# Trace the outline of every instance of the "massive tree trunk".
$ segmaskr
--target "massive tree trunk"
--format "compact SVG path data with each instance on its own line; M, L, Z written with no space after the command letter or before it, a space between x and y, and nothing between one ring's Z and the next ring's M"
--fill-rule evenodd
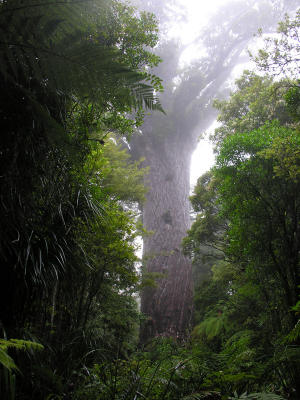
M143 209L143 222L145 229L149 232L144 239L143 254L144 275L150 274L156 280L156 287L145 287L141 294L141 311L146 315L147 319L141 329L141 338L143 342L155 336L170 336L182 339L187 335L191 324L193 301L193 286L191 261L182 253L182 241L190 227L190 205L189 201L190 179L190 162L199 134L209 127L216 117L216 111L208 106L209 100L203 95L200 109L199 104L195 104L195 109L187 115L185 111L187 107L180 102L172 107L167 116L156 113L146 118L142 128L142 135L134 136L130 145L132 154L134 158L144 157L149 170L146 180L148 191ZM220 86L217 82L210 87ZM201 86L195 89L198 94ZM198 120L202 115L201 124Z
M147 164L150 168L146 184L148 188L147 199L143 207L143 221L145 229L152 232L144 240L144 247L143 251L144 267L148 273L157 273L161 275L157 280L157 288L145 288L142 294L142 312L149 317L142 330L141 336L144 341L149 337L160 335L179 337L183 337L190 325L192 312L192 273L190 260L182 254L181 244L182 240L190 226L189 186L190 166L191 155L194 147L194 141L186 141L182 140L184 136L177 132L160 139L155 140L151 134L151 119L149 119L144 136L144 153Z
M201 72L193 75L173 93L170 89L164 94L163 99L168 106L167 116L155 114L146 118L145 122L142 128L142 135L134 137L130 144L132 154L135 158L144 157L145 163L149 168L149 173L146 179L148 190L146 201L143 207L143 222L145 229L151 233L144 238L143 259L144 273L152 275L156 280L157 287L146 287L141 294L141 311L146 315L147 319L141 330L141 338L143 342L155 336L170 336L183 339L187 334L191 325L193 302L193 286L191 261L183 255L181 243L190 227L190 209L189 198L191 156L196 146L197 137L209 127L216 117L216 112L210 105L212 99L220 86L230 73L232 68L228 67L219 72L216 66L204 80ZM201 91L203 96L197 97Z

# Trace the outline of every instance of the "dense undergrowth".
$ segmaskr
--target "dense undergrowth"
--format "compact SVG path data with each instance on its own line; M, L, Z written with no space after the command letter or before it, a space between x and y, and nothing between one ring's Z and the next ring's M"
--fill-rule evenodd
M153 341L144 348L134 353L129 360L115 360L110 363L106 361L95 365L92 369L82 371L80 388L75 391L75 399L133 399L137 398L156 399L239 399L268 399L279 400L285 398L278 394L283 392L281 382L268 384L265 381L274 381L276 370L269 359L269 363L247 360L244 353L244 362L235 360L229 353L228 347L221 352L214 352L205 344L195 341L185 345L176 343L174 339L160 338ZM246 351L244 344L243 353Z

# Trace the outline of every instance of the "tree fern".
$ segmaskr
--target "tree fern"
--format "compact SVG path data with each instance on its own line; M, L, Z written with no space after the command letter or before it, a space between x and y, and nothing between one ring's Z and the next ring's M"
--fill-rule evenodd
M198 336L206 337L208 341L212 340L223 332L227 325L227 317L222 314L222 315L208 317L202 322L194 328L193 335Z

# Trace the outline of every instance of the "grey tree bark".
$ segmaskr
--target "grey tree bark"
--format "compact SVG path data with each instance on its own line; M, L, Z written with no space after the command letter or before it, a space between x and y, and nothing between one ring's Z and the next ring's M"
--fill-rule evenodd
M168 335L175 337L183 337L191 322L192 310L192 276L191 261L181 252L181 242L190 226L189 192L190 159L194 147L192 141L181 141L179 146L180 131L173 137L164 138L158 146L146 144L145 149L145 157L150 168L149 174L147 178L149 189L146 202L143 209L143 221L145 228L153 233L144 239L144 262L148 272L161 273L162 277L158 279L158 288L145 288L142 297L142 312L146 315L151 316L145 325L143 336Z
M196 145L197 133L193 135L184 132L182 124L173 124L171 132L164 132L162 136L157 135L158 124L156 115L147 118L143 127L143 136L134 139L132 146L132 152L145 157L145 163L149 168L149 173L146 178L146 185L148 189L147 198L143 208L143 223L146 230L150 232L144 239L143 254L144 270L151 274L159 274L157 280L157 287L147 287L143 290L141 298L141 310L148 318L141 330L141 337L142 341L155 336L170 336L182 339L186 336L191 325L193 301L192 268L191 261L183 254L181 242L190 226L189 182L191 156ZM211 119L207 119L207 125L213 118L211 113Z

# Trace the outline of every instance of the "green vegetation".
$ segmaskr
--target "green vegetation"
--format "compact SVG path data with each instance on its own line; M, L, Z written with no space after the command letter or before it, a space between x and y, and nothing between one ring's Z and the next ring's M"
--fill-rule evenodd
M185 249L193 258L197 286L195 292L195 327L193 331L194 343L209 349L209 353L223 358L222 371L222 382L226 382L227 388L220 386L223 397L228 391L246 394L231 398L260 398L259 395L246 395L250 392L271 391L270 398L277 398L276 393L284 398L299 398L300 355L299 338L299 307L300 285L299 275L300 259L300 142L299 119L299 82L288 79L275 80L270 76L260 76L246 70L236 83L236 90L228 100L216 101L215 105L219 110L220 127L216 129L213 138L216 144L217 159L216 166L208 173L200 177L191 199L194 209L198 215L184 242ZM259 52L265 69L272 72L277 59L283 60L279 53L272 59L273 53ZM280 26L280 32L284 31L287 37L295 33L294 29L299 23L299 11L294 22L287 18ZM287 41L280 43L275 40L275 45L282 56L286 58ZM295 64L297 50L293 55ZM267 61L271 59L269 70Z
M1 123L1 246L0 251L2 271L0 287L1 309L1 398L37 399L67 397L74 372L102 357L112 359L117 347L123 358L137 342L139 315L134 294L138 289L140 278L136 270L136 204L143 201L145 194L143 179L146 170L140 167L140 161L132 162L118 139L122 137L129 138L141 123L145 108L162 110L155 93L161 89L160 79L147 71L161 60L149 50L157 41L156 18L151 14L137 12L134 8L117 1L26 2L14 0L0 4Z
M1 231L0 330L0 397L6 400L107 400L162 400L299 399L300 353L300 279L300 91L298 81L286 79L276 80L246 71L237 82L237 89L227 101L215 101L221 125L214 133L218 164L199 179L191 200L197 217L182 245L194 262L194 327L186 343L173 338L157 337L142 347L139 343L139 326L144 317L138 310L138 292L145 284L154 285L155 275L141 279L138 264L136 239L142 229L138 211L146 196L144 181L149 169L143 167L143 160L132 161L126 149L126 144L142 124L145 110L163 111L156 94L162 89L160 78L148 72L161 61L151 50L158 41L155 17L116 0L51 2L11 0L0 2L0 112L1 116L0 217ZM287 41L275 43L278 58L274 61L266 52L259 53L264 68L286 58L288 46L299 23L299 12L294 20L287 19L279 25ZM294 47L288 66L297 64L298 47Z

